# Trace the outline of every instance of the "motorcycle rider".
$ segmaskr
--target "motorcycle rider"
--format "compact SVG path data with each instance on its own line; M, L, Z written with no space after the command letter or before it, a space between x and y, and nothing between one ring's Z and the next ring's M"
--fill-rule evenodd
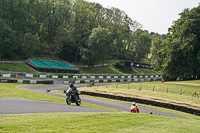
M139 113L139 109L137 104L134 102L133 102L131 106L130 111L134 113ZM136 110L134 110L135 107Z
M77 89L71 81L69 85L70 86L66 92L66 95L69 95L73 90L75 92L78 97L77 92L79 91Z

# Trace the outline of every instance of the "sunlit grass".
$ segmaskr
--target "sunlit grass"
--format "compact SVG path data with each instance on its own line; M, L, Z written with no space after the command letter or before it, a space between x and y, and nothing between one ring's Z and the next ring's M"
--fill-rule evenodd
M91 68L85 67L79 67L80 71L80 74L155 74L158 73L150 69L136 68L135 68L131 71L120 71L116 68L109 65L105 65L104 67L100 66L96 66ZM69 73L55 73L39 72L32 68L27 65L28 64L22 63L0 63L0 70L7 71L12 71L13 73L18 72L35 73L46 74L63 75L73 75L75 74Z
M23 72L28 72L34 73L38 72L24 63L0 63L0 70L8 71Z
M97 86L81 88L79 90L85 91L89 91L101 93L105 93L114 95L118 95L132 97L151 100L162 102L171 103L185 106L190 107L197 109L200 109L200 98L196 97L192 97L192 95L196 92L194 91L200 92L200 87L198 86L175 84L171 83L169 84L157 82L145 82L141 83L121 84L109 85L101 86Z
M156 115L144 114L119 113L53 113L49 114L47 113L45 114L36 114L14 115L0 115L0 132L28 132L26 133L35 132L54 132L58 133L65 132L100 132L104 133L123 132L131 132L150 133L152 132L157 133L164 132L162 133L171 132L190 132L195 133L199 131L200 120L183 119L179 118L168 117Z

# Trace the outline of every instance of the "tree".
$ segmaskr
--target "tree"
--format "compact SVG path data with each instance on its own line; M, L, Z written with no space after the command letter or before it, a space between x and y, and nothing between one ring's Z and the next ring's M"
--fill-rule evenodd
M112 35L109 39L111 47L108 55L117 59L121 59L132 58L134 53L133 52L134 48L133 47L134 42L133 33L142 26L135 21L129 18L127 14L119 9L115 8L105 8L101 5L97 3L91 3L84 0L0 0L0 17L4 22L6 26L10 27L14 34L12 36L16 38L17 42L13 48L15 48L15 54L21 56L20 58L25 58L36 55L41 56L58 56L62 58L67 60L76 62L81 60L80 50L84 51L88 51L88 41L89 37L93 31L92 30L98 27L101 27L109 30ZM107 59L102 56L100 60ZM71 57L65 57L69 55ZM30 53L30 48L32 50ZM82 58L83 61L83 55Z
M154 34L153 36L152 34L152 39L151 43L150 54L151 58L150 56L152 66L156 68L154 69L158 69L157 70L161 68L159 67L162 62L162 58L161 60L160 56L159 52L160 54L159 50L161 47L162 40L160 36L157 35L159 34Z
M14 37L15 32L0 18L0 26L1 24L0 29L0 57L5 58L11 58L14 53L16 49L16 45L17 43L15 35Z
M74 39L73 34L74 29L67 26L65 26L67 27L63 29L63 28L58 29L58 32L56 38L57 41L56 42L57 45L56 50L56 54L61 58L71 62L75 62L74 61L76 54L76 45L73 43L75 43Z
M91 35L89 37L87 45L87 48L83 48L82 51L82 60L88 62L88 66L90 66L99 61L103 62L102 63L102 67L104 65L104 61L107 59L109 51L110 51L111 42L112 36L111 32L109 32L109 30L105 28L98 27L93 29Z
M135 57L135 61L139 61L150 53L151 41L151 39L148 33L148 31L143 31L139 29L134 33L133 37L134 35L134 49Z
M78 58L79 52L80 49L86 47L84 46L86 43L88 38L91 33L92 29L96 26L95 25L94 23L96 18L95 17L96 12L96 8L94 4L87 2L83 0L75 0L73 7L73 27L75 28L74 35L76 47L77 50L76 51L75 63L76 63Z
M178 78L183 80L185 79L189 79L198 77L199 79L200 71L200 64L198 60L199 57L200 47L200 6L197 7L192 9L193 10L185 9L180 15L182 16L178 20L174 22L174 24L170 29L169 27L169 32L166 39L161 45L162 46L159 50L161 54L160 53L160 57L163 60L160 66L162 70L162 75L165 80L174 80Z
M39 39L37 38L39 38L37 34L35 35L30 34L32 33L28 33L24 34L24 35L22 39L22 42L21 42L19 50L20 48L21 52L20 54L23 56L28 57L33 57L39 55L41 55L42 51L40 45ZM28 51L30 52L27 52Z

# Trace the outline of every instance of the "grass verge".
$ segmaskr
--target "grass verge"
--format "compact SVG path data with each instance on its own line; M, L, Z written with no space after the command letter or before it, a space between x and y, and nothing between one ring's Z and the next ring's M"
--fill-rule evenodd
M14 115L0 115L0 132L23 132L27 133L32 132L53 132L57 133L68 132L85 132L83 133L92 132L110 133L113 132L131 132L150 133L155 132L153 133L180 132L199 132L199 128L200 120L192 120L184 119L169 117L155 115L143 114L119 113L52 113L50 114L36 114Z
M109 94L122 96L139 98L157 101L159 102L170 103L177 105L184 106L200 110L200 98L196 97L192 97L195 91L200 92L200 87L198 86L189 85L175 84L171 83L167 84L158 82L145 82L143 83L139 83L123 84L119 84L107 86L98 86L81 88L78 90L82 91L86 91ZM181 92L182 89L182 94Z

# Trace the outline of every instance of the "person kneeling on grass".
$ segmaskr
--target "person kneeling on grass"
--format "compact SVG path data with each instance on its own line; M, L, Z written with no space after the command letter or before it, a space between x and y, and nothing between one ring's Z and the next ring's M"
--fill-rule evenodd
M131 113L133 112L134 113L139 113L139 109L137 104L134 102L133 102L130 109Z

